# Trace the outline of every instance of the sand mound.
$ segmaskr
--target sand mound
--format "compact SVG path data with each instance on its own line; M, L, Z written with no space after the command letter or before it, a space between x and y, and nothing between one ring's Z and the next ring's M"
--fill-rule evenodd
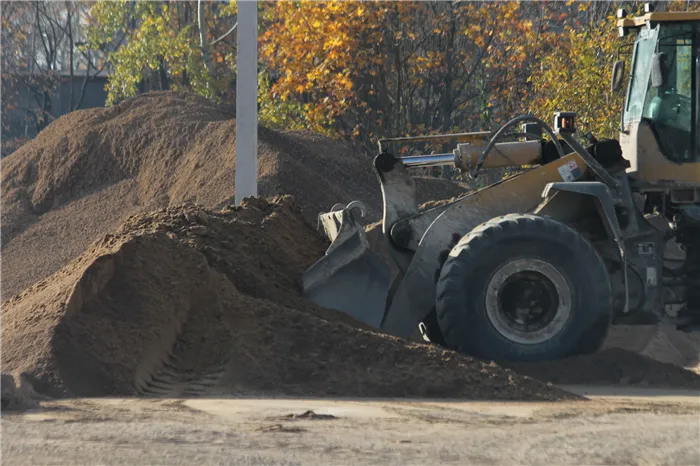
M157 92L130 99L115 107L75 111L56 120L33 140L2 161L2 251L3 269L2 290L6 299L54 272L84 251L95 239L119 227L129 215L190 201L214 208L231 202L234 195L235 165L235 120L231 109L195 95L175 92ZM327 138L305 132L281 133L260 127L259 134L259 193L263 196L292 194L308 220L315 221L317 213L328 210L335 204L360 199L368 205L369 222L381 216L381 193L369 158ZM416 180L422 200L452 197L463 191L463 187L451 181L425 178Z
M39 407L39 402L17 387L14 379L10 374L1 373L0 388L1 393L0 398L0 407L3 412L20 411Z
M3 135L0 147L0 157L4 157L8 156L30 140L31 139L23 136L19 136L13 137L9 140Z
M259 137L259 189L264 196L290 192L297 200L300 211L286 198L273 204L252 199L244 209L205 210L191 201L212 209L228 204L234 195L235 125L231 111L194 95L168 92L143 95L112 108L77 111L57 120L38 137L2 161L2 290L6 298L36 284L2 306L2 368L19 375L39 392L52 395L238 393L259 392L388 396L455 396L477 398L558 398L564 394L491 364L486 364L429 346L409 343L364 330L346 316L316 307L299 296L299 274L321 256L328 245L303 218L315 224L316 215L337 203L360 199L368 205L370 221L379 219L382 198L369 159L327 138L305 132L278 133L261 127ZM516 368L520 371L560 383L642 380L650 384L695 386L695 374L622 351L610 350L591 357ZM666 330L634 330L612 343L672 364L692 365L700 344ZM422 201L456 197L465 187L444 180L418 178L417 185ZM370 240L387 260L380 241L380 227L370 226ZM134 214L117 234L108 236ZM652 379L633 375L654 372Z
M638 353L654 360L683 367L700 374L700 334L677 331L674 326L666 325L656 326L621 326L613 327L603 348L616 348Z
M147 394L177 396L204 394L280 393L297 395L414 396L508 399L559 399L573 396L500 367L426 345L411 343L348 325L334 312L319 308L300 298L297 281L301 272L323 252L324 244L287 196L271 204L255 199L244 206L213 212L191 205L131 218L115 235L107 235L65 268L8 302L3 310L2 343L2 369L23 374L39 393L55 396L77 395L84 396Z
M590 356L580 356L543 363L509 363L503 364L519 373L528 375L535 378L549 381L556 384L580 385L640 385L654 387L679 387L694 389L700 389L700 377L696 373L637 354L617 348L609 348Z

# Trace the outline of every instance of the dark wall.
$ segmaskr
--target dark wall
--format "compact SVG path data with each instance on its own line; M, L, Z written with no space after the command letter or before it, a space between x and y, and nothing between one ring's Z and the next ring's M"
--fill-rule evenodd
M108 78L100 77L87 82L84 96L78 108L84 108L103 107L106 101L107 93L105 86ZM56 99L53 104L56 111L60 111L60 115L53 115L58 116L68 113L70 110L70 80L68 79L61 83L56 93ZM73 77L74 105L78 101L83 81L83 77Z
M27 88L2 88L2 98L12 100L16 104L14 109L3 112L2 116L2 140L6 141L18 137L25 137L30 139L36 136L36 125L28 113L39 108L33 92ZM107 77L93 77L86 83L84 96L78 109L101 107L105 105L107 94L105 88ZM51 94L51 121L71 111L70 95L71 83L71 77L64 77ZM74 96L73 106L78 102L84 77L75 76L72 81Z

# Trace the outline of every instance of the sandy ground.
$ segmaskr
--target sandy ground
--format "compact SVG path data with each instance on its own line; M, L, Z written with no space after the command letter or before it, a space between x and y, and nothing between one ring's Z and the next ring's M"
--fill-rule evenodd
M134 465L217 464L264 465L320 464L398 464L700 464L700 393L688 391L617 390L603 387L571 388L590 397L592 401L556 403L413 401L399 400L203 399L79 399L42 403L42 410L2 415L2 464L25 465L55 464L59 465L126 464Z

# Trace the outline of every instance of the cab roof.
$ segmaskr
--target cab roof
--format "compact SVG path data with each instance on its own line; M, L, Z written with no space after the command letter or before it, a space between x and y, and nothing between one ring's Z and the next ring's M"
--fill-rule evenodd
M700 12L651 12L642 16L625 18L617 20L617 26L625 28L634 28L641 27L651 22L668 22L691 21L700 21Z

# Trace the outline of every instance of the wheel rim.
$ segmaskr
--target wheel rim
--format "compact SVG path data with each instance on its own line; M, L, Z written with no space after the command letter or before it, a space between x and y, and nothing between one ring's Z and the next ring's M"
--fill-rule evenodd
M536 259L520 259L508 263L495 272L488 283L485 302L487 315L492 325L503 337L520 344L538 344L550 339L560 332L570 317L572 303L570 286L567 281L558 269L550 264Z

